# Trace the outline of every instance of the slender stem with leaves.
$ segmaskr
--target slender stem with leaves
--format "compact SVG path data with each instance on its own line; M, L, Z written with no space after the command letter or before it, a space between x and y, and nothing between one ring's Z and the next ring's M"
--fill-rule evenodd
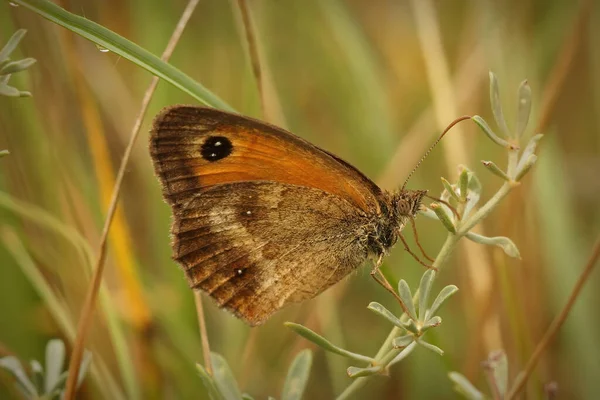
M428 301L435 278L463 237L481 244L499 246L508 256L521 258L516 245L507 237L486 237L469 231L486 218L511 191L520 185L520 181L536 162L535 149L542 135L534 135L522 151L519 145L529 119L531 104L531 90L525 80L518 89L518 113L514 131L509 130L505 121L500 103L498 83L494 74L490 72L490 90L493 113L501 134L497 135L481 117L475 116L471 118L489 139L506 149L508 161L505 172L492 161L481 161L487 169L505 182L488 201L478 207L482 189L479 179L467 168L461 165L458 181L453 184L442 178L444 189L441 196L442 202L435 202L423 211L424 215L439 220L448 232L447 236L430 269L423 274L419 287L413 295L407 283L401 279L398 285L398 293L404 312L398 317L379 303L371 302L367 308L381 316L394 326L374 357L366 356L340 348L302 325L287 323L289 328L328 351L368 365L361 367L350 366L346 373L355 380L338 396L338 400L349 398L368 382L368 377L386 372L393 365L404 359L417 347L423 347L443 356L443 350L425 341L423 337L427 331L440 325L442 320L436 313L443 302L459 289L453 285L445 286L430 305ZM447 204L454 206L455 210L450 209Z

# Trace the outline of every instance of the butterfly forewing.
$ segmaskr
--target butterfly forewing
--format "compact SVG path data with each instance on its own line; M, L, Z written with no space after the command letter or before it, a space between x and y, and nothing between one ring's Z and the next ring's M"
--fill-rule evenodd
M173 106L165 109L156 117L151 134L150 151L158 174L163 184L165 197L171 203L184 201L188 196L193 195L200 189L220 184L243 181L266 180L316 188L349 200L364 211L378 209L377 195L381 192L376 185L352 166L296 136L277 127L246 117L209 108L189 106Z

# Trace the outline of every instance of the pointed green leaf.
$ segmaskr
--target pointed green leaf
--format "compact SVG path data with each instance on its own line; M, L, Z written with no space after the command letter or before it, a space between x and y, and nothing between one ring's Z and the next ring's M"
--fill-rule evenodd
M26 33L27 31L24 29L18 29L12 36L8 41L4 47L0 51L0 61L7 59L17 46Z
M511 257L520 259L520 253L516 245L509 238L505 237L488 237L477 234L469 231L466 235L467 238L477 243L488 245L492 245L500 247L507 255Z
M430 309L428 310L426 319L428 319L437 312L441 305L451 296L459 290L455 285L448 285L441 290L436 298L433 303Z
M518 90L518 101L517 116L515 137L520 138L523 134L527 126L529 120L531 108L531 89L526 79L521 84Z
M421 321L425 320L430 291L435 275L435 270L429 268L423 275L421 279L419 288L418 305L418 312L419 320Z
M463 204L465 202L467 198L469 174L470 172L467 168L460 164L459 169L460 173L459 176L458 185L460 193L460 199Z
M428 320L424 323L421 329L422 333L430 329L438 326L441 325L442 321L441 317L437 316L434 316Z
M388 368L389 367L401 361L407 357L414 349L417 345L416 341L413 341L410 345L400 351L400 353L388 364Z
M245 400L254 400L254 399L250 394L244 393L242 395L242 399Z
M211 352L211 364L212 362L214 380L219 391L226 400L239 400L241 397L241 393L233 374L227 362L219 353Z
M301 336L328 351L357 361L370 363L375 362L373 358L351 352L336 346L323 337L311 330L299 324L288 322L283 324Z
M394 338L392 342L393 347L398 349L400 348L404 348L408 346L412 343L414 342L414 336L410 334L409 334Z
M511 180L505 172L497 166L494 162L490 161L481 160L482 164L491 172L495 175L506 181L510 181Z
M53 398L62 394L64 394L66 383L68 376L68 371L64 371L59 377L54 387L48 392L46 392L48 398Z
M490 353L488 357L484 364L485 368L487 368L492 371L491 378L495 381L492 383L498 390L499 393L503 398L507 390L508 384L508 364L506 355L503 350L498 350Z
M445 189L448 193L450 197L452 197L454 200L459 201L460 197L456 192L453 186L449 181L442 177L441 176L441 180L443 185Z
M281 398L284 400L301 400L308 380L312 363L312 352L307 349L302 351L296 356L289 369L284 385Z
M430 208L436 215L438 219L446 229L450 232L454 234L456 233L456 228L452 220L445 207L438 203L431 203Z
M408 317L414 321L418 320L417 319L416 313L411 291L407 283L402 278L398 285L398 290L399 296L403 303L406 309L404 311L407 313Z
M58 339L52 339L47 343L45 351L45 371L46 371L44 388L46 393L50 392L54 388L55 388L60 376L63 371L65 359L65 346L62 340Z
M535 154L531 154L521 167L517 172L515 180L519 181L528 173L532 166L536 163L537 159L537 157Z
M17 382L22 388L29 396L31 398L37 398L39 395L34 385L26 374L20 362L16 357L12 356L7 356L0 359L0 367L6 369L12 373L17 380Z
M347 372L348 376L352 378L362 377L375 375L380 373L382 371L382 367L380 366L374 366L363 368L356 367L350 366L352 367L348 367Z
M501 131L506 137L510 137L510 132L507 126L506 121L503 114L500 97L499 90L499 86L496 75L491 71L489 72L490 82L490 100L492 109L497 125Z
M0 95L3 95L9 97L19 97L21 92L17 89L9 85L0 83Z
M432 210L428 207L426 208L421 208L421 210L419 210L419 214L432 219L439 220L439 219L433 210Z
M468 380L468 379L461 374L456 372L450 372L448 375L449 379L455 384L454 388L456 392L460 393L462 395L467 399L472 400L484 400L485 396L472 385Z
M543 135L541 134L537 134L531 138L524 150L517 166L517 171L521 170L524 164L532 154L534 154L536 149L539 142L543 137Z
M203 384L211 400L225 400L223 396L220 392L212 376L206 370L202 365L197 363L196 367Z
M366 309L368 309L383 317L394 325L400 328L404 328L405 327L403 323L391 312L381 304L376 302L371 302Z
M0 75L13 74L24 70L32 66L37 61L33 58L26 58L21 60L10 62L4 65L0 71Z
M32 93L28 91L19 91L19 97L32 97Z
M38 393L43 394L44 392L44 383L43 368L40 363L36 360L31 360L30 364L32 373L31 380L35 387Z
M413 320L409 319L406 325L405 324L405 329L409 332L415 335L415 336L419 336L421 333L420 324L418 324Z
M445 355L444 354L444 351L438 347L425 341L421 339L417 339L417 344L441 356Z
M482 187L480 182L476 175L470 172L468 187L468 197L466 205L463 214L463 219L467 218L467 217L474 208L479 201Z
M513 148L507 140L501 138L495 134L484 119L477 115L471 118L479 127L485 135L495 143L507 149L511 149Z

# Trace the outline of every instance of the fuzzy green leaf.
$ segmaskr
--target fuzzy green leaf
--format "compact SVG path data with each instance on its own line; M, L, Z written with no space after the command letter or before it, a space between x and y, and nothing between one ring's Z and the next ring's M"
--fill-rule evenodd
M496 135L484 119L477 115L471 118L479 127L485 135L495 143L505 148L509 149L513 148L508 141L505 140Z
M230 368L224 357L217 353L211 351L211 364L212 362L214 380L217 387L225 400L239 400L241 397L241 392Z
M491 382L497 389L499 393L503 398L507 390L508 384L508 363L506 355L503 350L498 350L490 353L487 360L485 361L484 366L492 372L491 377L494 382Z
M406 308L404 311L407 313L408 317L414 321L418 320L417 319L415 308L411 291L408 285L405 280L401 279L398 285L398 290L399 296L403 303Z
M27 31L24 29L19 29L13 34L6 44L0 51L0 61L6 60L15 49L18 45L21 40L25 35Z
M438 326L442 323L442 319L438 316L434 316L428 320L424 323L421 329L422 333L430 329Z
M3 83L0 83L0 95L6 96L9 97L20 97L20 91L17 89L13 87Z
M10 154L11 153L7 150L0 150L0 158L1 158Z
M16 357L12 356L7 356L0 359L0 367L5 369L9 371L14 375L17 380L17 382L25 392L27 394L32 398L37 398L39 395L34 385L30 380L23 368L20 362Z
M441 180L444 187L447 192L448 192L449 196L453 198L454 200L459 201L460 197L452 185L449 181L442 177L441 176Z
M33 360L30 362L32 375L31 380L35 387L38 393L43 394L44 392L44 382L43 367L37 360Z
M489 161L481 160L482 164L491 172L495 175L506 181L510 181L511 180L509 176L493 162Z
M510 136L510 132L507 126L506 121L504 117L500 99L499 86L496 75L491 71L489 72L490 82L490 101L494 117L496 121L497 125L505 136L508 137Z
M521 166L521 167L517 172L515 179L516 181L520 181L529 171L534 164L535 164L537 160L537 156L535 154L531 154L525 161Z
M370 363L375 362L373 358L351 352L336 346L323 337L311 330L299 324L287 322L284 325L306 339L314 343L320 347L328 351L357 361Z
M414 336L410 334L409 334L394 338L392 342L393 347L398 349L399 348L404 348L408 346L412 343L414 342Z
M463 215L463 219L467 218L467 217L474 208L479 201L481 193L482 187L480 182L476 175L472 173L470 173L468 188L468 199L464 211Z
M430 207L434 212L439 220L446 229L450 232L454 234L456 233L456 228L452 220L445 207L438 203L433 203Z
M204 386L211 400L225 400L217 387L213 378L206 370L202 365L197 363L196 366L198 372Z
M350 366L352 367L348 367L347 372L348 376L352 378L362 377L375 375L380 373L383 367L379 366L374 366L362 368L356 367Z
M435 271L432 269L428 269L423 275L421 279L419 288L418 305L418 316L420 321L423 321L425 318L431 288L435 275Z
M536 149L539 142L543 137L543 134L537 134L531 138L527 145L523 151L521 157L517 166L517 171L521 170L524 164L532 154L534 154Z
M445 355L444 354L444 351L438 347L434 345L424 341L425 340L418 339L417 342L417 344L441 356Z
M448 375L449 379L456 385L454 387L455 391L462 395L469 400L484 400L485 396L473 385L468 381L468 379L461 374L456 372L450 372Z
M301 400L308 380L312 363L312 352L307 349L300 352L293 361L288 371L282 392L282 400Z
M459 168L460 172L459 176L458 185L460 193L460 198L461 202L465 202L467 198L468 187L469 173L470 171L465 167L461 165Z
M507 255L511 257L520 259L520 253L516 245L509 238L500 236L498 237L488 237L477 234L469 231L466 235L467 238L477 243L488 245L492 245L500 247Z
M46 370L44 389L45 387L45 393L49 393L54 388L55 388L60 376L63 371L65 359L65 346L63 341L59 339L52 339L47 343L45 351L45 372Z
M529 120L531 108L531 89L526 79L521 84L518 90L518 100L517 117L515 133L515 138L520 138L523 134L526 129Z
M431 219L440 220L432 209L428 207L426 208L421 208L421 210L419 210L419 214Z
M441 305L451 296L459 290L455 285L448 285L441 290L436 298L433 303L430 309L428 310L426 319L428 319L437 312Z
M366 309L368 309L383 317L394 325L400 328L404 328L405 327L403 323L391 312L381 304L376 302L371 302Z
M36 59L32 58L26 58L21 60L10 62L4 65L0 71L0 75L13 74L27 69L36 63Z

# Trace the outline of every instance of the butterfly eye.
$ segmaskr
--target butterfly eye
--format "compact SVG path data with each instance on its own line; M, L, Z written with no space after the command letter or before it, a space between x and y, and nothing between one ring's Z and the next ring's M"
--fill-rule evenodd
M226 157L230 155L233 149L233 146L231 142L228 138L221 136L211 136L206 139L202 145L201 150L201 154L204 159L210 162L217 161Z

